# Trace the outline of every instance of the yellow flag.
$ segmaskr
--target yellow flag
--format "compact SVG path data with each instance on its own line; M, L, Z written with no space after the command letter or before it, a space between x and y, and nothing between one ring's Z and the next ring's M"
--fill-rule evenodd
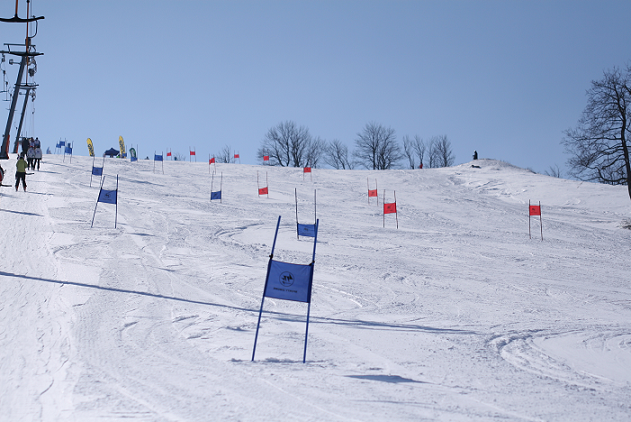
M90 138L87 138L87 143L90 157L95 157L94 149L92 141Z
M122 159L126 157L126 153L124 141L122 136L119 136L120 155Z

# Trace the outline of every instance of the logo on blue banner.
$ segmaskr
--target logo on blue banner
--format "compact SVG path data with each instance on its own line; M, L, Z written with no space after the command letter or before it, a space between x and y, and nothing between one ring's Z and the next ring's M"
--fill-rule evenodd
M101 190L99 195L98 202L108 203L112 204L116 204L117 200L117 190Z
M270 263L269 276L264 295L267 297L309 303L311 294L312 276L313 265L294 264L271 260Z
M298 235L300 236L311 237L315 237L315 224L302 224L298 223Z

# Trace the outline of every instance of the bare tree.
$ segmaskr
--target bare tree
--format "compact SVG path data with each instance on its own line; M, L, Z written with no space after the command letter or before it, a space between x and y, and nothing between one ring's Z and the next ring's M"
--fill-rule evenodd
M451 149L451 144L446 135L431 137L429 149L429 168L448 167L453 165L455 161L455 157Z
M598 81L592 81L592 86L587 92L587 105L575 129L566 130L562 143L571 156L568 162L570 174L580 180L595 181L602 183L616 185L627 185L629 195L631 199L631 164L629 152L628 139L631 132L631 65L623 72L615 68L611 71L605 71L603 79Z
M230 146L227 145L223 147L223 148L220 152L215 155L216 162L221 163L229 163L233 162L233 155L231 154L231 150Z
M327 144L324 150L324 159L327 164L336 169L354 169L354 163L349 159L347 146L341 143L338 139L334 139L334 140Z
M562 174L561 170L557 164L553 165L555 166L550 166L548 171L547 169L544 173L545 174L552 177L561 178L562 176Z
M356 147L354 154L360 164L366 168L379 170L390 169L397 164L398 161L404 157L397 142L394 129L384 127L373 122L366 124L362 132L357 134Z
M264 156L269 156L269 165L282 166L302 167L307 166L316 167L322 153L323 143L319 138L314 140L311 136L308 129L303 126L298 127L293 121L280 122L277 126L269 129L258 151L258 157L262 161Z
M426 146L423 140L416 134L412 140L407 134L403 138L404 150L405 156L407 156L410 166L413 169L417 168L416 163L417 158L420 166L423 162L426 150Z

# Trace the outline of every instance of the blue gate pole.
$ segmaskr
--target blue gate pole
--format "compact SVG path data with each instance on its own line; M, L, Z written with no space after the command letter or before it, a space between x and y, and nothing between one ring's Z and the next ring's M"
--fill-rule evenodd
M313 276L315 260L315 256L317 240L319 221L317 218L316 221L315 228L314 247L311 266L311 274L308 299L308 308L306 324L305 343L303 355L303 363L306 363L306 357L308 337L308 333L310 312L311 300L311 296L313 281Z
M268 267L266 276L266 280L258 319L256 332L255 337L253 350L252 357L251 361L254 361L257 342L260 324L264 302L266 288L269 277L269 273L271 268L271 264L274 252L279 226L281 220L281 216L279 216L273 243L272 250L270 255L270 259L268 262Z

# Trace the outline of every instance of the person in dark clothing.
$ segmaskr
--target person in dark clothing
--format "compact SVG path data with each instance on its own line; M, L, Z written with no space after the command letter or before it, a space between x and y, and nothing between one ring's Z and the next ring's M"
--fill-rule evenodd
M21 154L16 164L16 181L15 188L17 192L21 180L22 181L24 192L27 186L25 180L27 166L27 162L24 159L24 154Z
M477 160L478 159L478 155L477 151L478 150L474 151L473 158L473 160Z

